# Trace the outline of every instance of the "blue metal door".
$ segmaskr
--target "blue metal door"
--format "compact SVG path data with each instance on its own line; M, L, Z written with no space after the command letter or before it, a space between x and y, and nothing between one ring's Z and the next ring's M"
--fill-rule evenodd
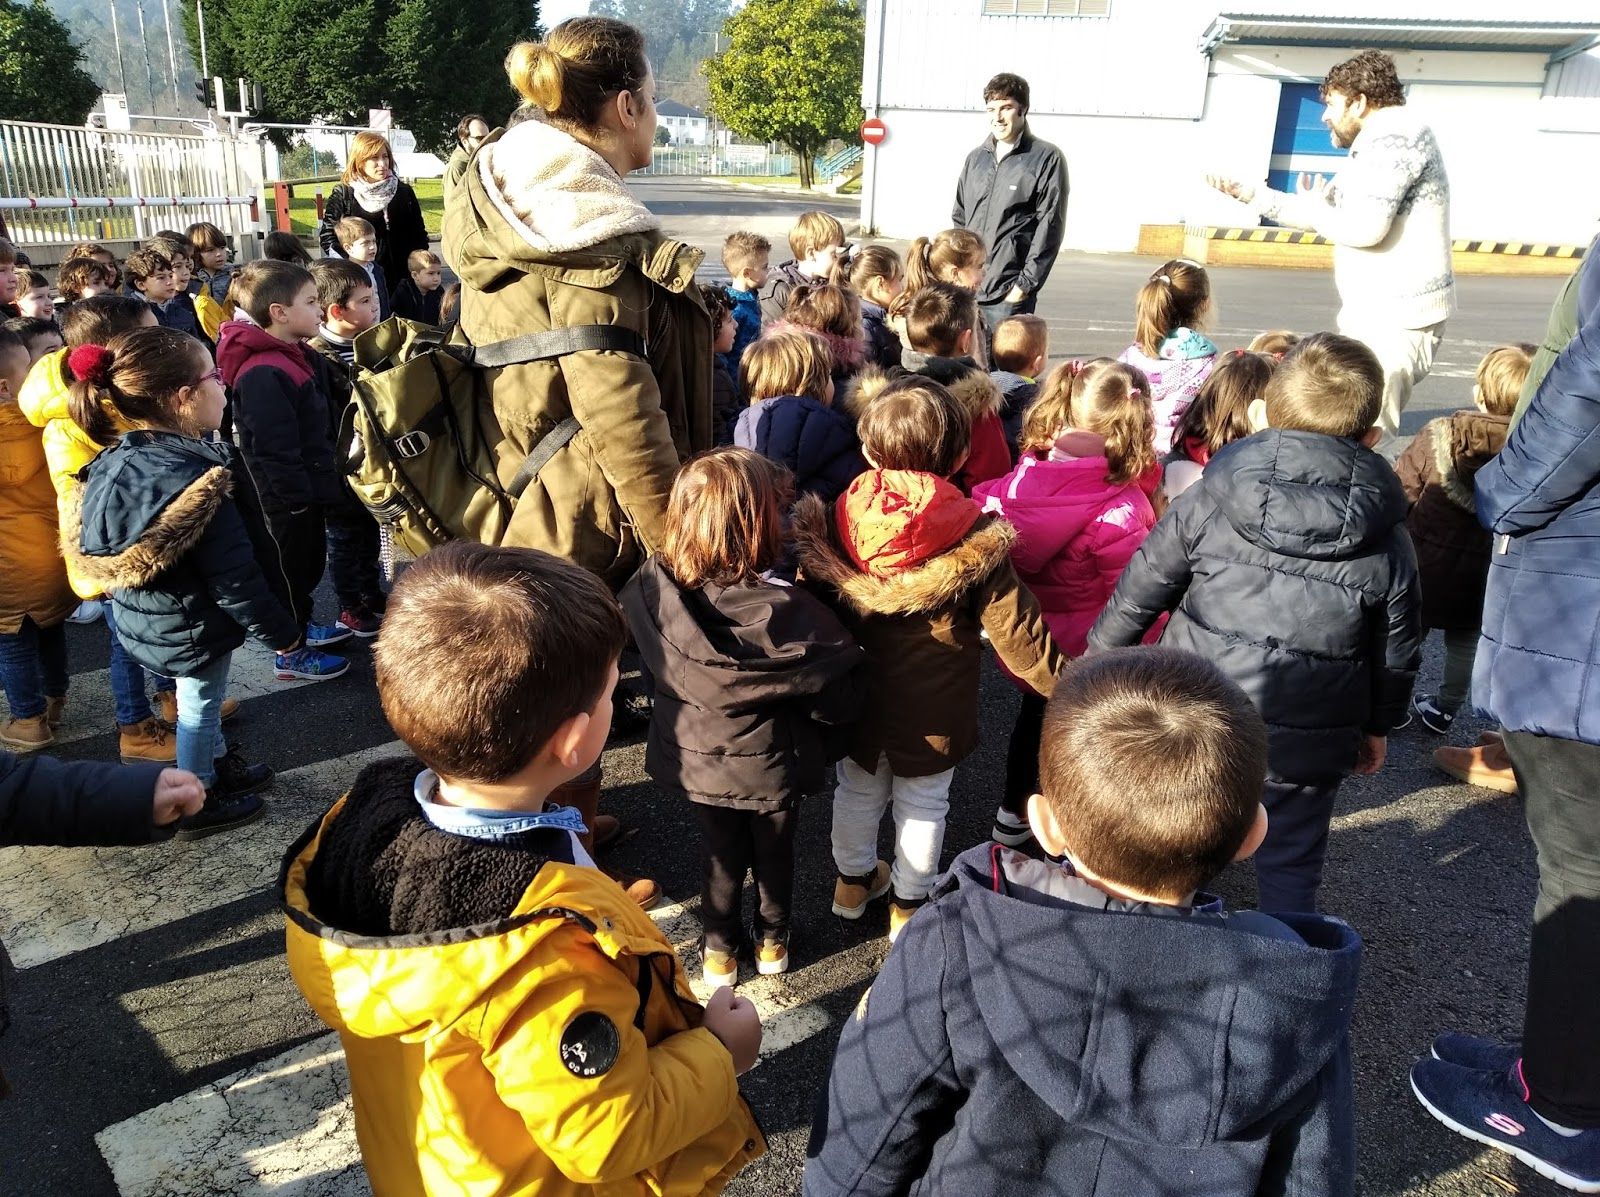
M1283 82L1281 86L1280 99L1267 182L1273 189L1293 192L1299 172L1306 171L1325 174L1333 174L1347 151L1333 147L1328 129L1320 122L1325 108L1319 96L1319 83Z

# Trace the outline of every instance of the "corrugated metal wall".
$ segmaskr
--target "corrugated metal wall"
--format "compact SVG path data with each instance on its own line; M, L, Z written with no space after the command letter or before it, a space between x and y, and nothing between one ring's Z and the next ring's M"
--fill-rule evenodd
M1548 97L1569 98L1600 98L1600 47L1564 60L1551 68L1544 93Z
M982 107L982 86L995 72L1010 71L1029 79L1034 111L1101 115L1198 117L1203 106L1208 61L1197 50L1198 39L1216 10L1184 0L1114 0L1107 18L983 15L983 0L874 0L868 5L867 98L872 98L877 21L883 4L882 107L892 108L970 110Z

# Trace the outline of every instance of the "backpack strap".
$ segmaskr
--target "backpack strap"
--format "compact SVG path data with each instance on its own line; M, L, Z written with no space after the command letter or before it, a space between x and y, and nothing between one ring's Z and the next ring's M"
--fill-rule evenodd
M643 358L648 356L645 339L635 330L616 325L583 325L558 328L473 347L465 355L469 364L484 368L494 368L556 358L579 352L594 351L622 352Z
M569 416L546 434L522 462L506 491L513 499L517 499L536 478L545 465L563 448L570 442L581 429L579 421L574 417Z

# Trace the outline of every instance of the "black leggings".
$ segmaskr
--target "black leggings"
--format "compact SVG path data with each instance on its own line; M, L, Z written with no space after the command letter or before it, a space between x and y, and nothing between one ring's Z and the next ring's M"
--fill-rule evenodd
M1039 790L1039 759L1046 700L1029 689L1023 693L1009 745L1005 783L1001 806L1004 811L1020 822L1027 822L1026 803L1028 798Z
M758 909L755 924L756 938L788 936L794 879L796 810L792 808L769 813L716 806L693 803L703 839L703 874L701 914L708 949L737 952L743 940L742 899L746 869L753 871L758 897Z

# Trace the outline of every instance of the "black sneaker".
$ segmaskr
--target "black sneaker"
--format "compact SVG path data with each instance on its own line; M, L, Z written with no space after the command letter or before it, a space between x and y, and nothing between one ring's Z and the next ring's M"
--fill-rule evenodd
M618 685L613 699L612 734L619 739L629 739L647 734L651 722L652 704L650 697L626 685Z
M272 781L275 775L271 768L263 764L248 764L237 748L230 747L225 755L215 760L216 780L213 787L220 797L228 799L238 798L262 789Z
M264 809L264 801L256 795L227 796L215 788L207 790L204 806L197 814L181 817L174 837L181 840L196 840L250 823L260 817Z
M1428 730L1440 735L1446 734L1451 730L1455 717L1454 713L1445 711L1438 706L1435 696L1424 694L1415 697L1412 704L1412 710Z

